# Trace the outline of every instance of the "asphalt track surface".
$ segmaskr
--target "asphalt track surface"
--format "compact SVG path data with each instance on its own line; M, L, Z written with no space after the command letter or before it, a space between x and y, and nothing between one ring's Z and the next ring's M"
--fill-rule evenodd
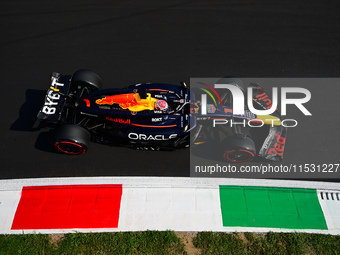
M0 128L1 142L0 152L1 164L0 179L81 176L189 176L189 149L172 152L160 152L140 151L91 143L89 151L85 155L74 157L55 153L52 147L54 130L39 127L35 117L41 105L53 71L70 74L81 68L91 69L100 74L104 82L103 88L118 88L141 82L160 82L178 84L181 80L189 82L190 77L222 77L226 76L249 77L340 77L340 21L338 1L243 1L181 1L177 0L169 1L112 1L106 0L43 1L3 0L1 4L0 24L1 30L0 44L1 120ZM312 98L307 107L314 114L310 119L295 111L301 124L288 134L284 164L297 163L339 163L340 148L339 125L339 106L340 86L320 87L315 83L311 88ZM326 112L326 105L334 110Z

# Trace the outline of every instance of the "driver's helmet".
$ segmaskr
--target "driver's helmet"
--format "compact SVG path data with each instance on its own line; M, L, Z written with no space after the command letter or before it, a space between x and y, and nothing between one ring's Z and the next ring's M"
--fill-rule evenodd
M155 105L156 109L159 110L166 111L168 108L168 103L164 100L158 100Z

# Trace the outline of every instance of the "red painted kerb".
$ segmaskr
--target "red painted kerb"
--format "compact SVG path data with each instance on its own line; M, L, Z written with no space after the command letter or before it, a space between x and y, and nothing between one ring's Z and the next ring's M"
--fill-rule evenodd
M122 184L115 184L113 185L80 185L46 186L41 186L23 187L21 198L12 224L12 230L37 229L62 229L85 228L118 228L118 223L122 192Z

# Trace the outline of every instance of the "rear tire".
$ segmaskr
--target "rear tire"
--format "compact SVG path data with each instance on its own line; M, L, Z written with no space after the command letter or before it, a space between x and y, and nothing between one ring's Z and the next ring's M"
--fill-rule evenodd
M71 84L74 86L84 86L88 88L92 92L99 90L100 90L102 84L102 80L100 76L94 72L89 70L83 69L76 71L73 75L71 80Z
M67 124L62 126L57 130L55 137L55 143L54 145L57 150L62 153L70 155L78 155L83 154L87 151L90 140L90 133L85 129L79 126L71 124Z
M222 142L224 149L223 154L223 158L228 161L231 162L237 163L248 162L252 161L255 157L256 153L255 144L253 140L249 137L243 137L239 135L235 135L228 137Z

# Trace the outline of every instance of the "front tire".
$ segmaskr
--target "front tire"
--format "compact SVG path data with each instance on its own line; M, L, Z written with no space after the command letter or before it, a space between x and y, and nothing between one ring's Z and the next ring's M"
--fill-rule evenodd
M87 151L90 140L90 133L85 129L79 126L70 124L67 124L62 126L57 130L55 138L55 142L54 147L55 145L56 150L62 153L70 155L78 155L83 154Z
M237 163L248 162L252 161L255 157L256 153L255 144L253 140L249 137L246 137L238 135L232 135L234 136L227 137L222 143L224 148L223 155L223 157L226 161L231 162Z
M217 84L231 84L239 88L245 93L246 93L247 89L247 87L242 80L238 78L228 77L222 77L224 78L220 78L216 83Z

